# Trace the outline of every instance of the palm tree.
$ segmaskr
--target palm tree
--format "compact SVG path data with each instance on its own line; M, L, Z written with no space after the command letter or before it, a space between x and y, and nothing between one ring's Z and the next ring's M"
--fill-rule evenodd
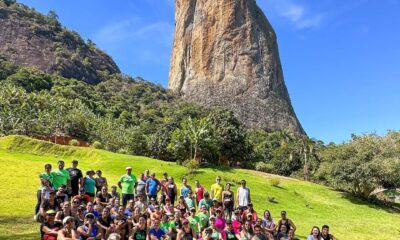
M303 168L304 178L307 182L308 181L309 171L310 164L309 166L308 156L315 155L315 150L316 142L306 136L302 136L299 140L298 142L299 148L299 154L304 156L304 164Z

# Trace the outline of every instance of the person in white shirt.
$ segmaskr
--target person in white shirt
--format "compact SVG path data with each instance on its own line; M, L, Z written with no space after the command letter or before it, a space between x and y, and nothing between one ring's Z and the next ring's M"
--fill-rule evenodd
M237 190L237 207L243 210L247 209L248 204L251 203L250 190L250 189L246 187L246 182L245 180L241 180L241 185Z

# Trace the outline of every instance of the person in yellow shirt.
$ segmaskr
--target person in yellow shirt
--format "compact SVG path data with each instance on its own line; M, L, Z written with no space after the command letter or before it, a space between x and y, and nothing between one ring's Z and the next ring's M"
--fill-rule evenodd
M216 178L216 183L211 186L211 192L210 190L211 199L215 199L219 202L222 202L222 198L223 186L219 183L221 182L221 178L222 177L218 176Z

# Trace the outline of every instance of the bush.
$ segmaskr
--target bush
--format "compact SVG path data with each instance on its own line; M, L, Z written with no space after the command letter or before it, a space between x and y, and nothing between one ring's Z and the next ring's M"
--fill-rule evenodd
M271 203L277 203L277 200L276 202L275 197L271 196L267 196L267 201Z
M128 151L125 149L122 148L118 150L117 153L122 154L126 154L124 155L128 154Z
M196 172L200 167L200 165L198 161L194 159L190 159L188 160L187 160L183 162L183 166L186 167L189 175L193 174L197 173Z
M281 182L280 183L280 179L276 178L271 179L269 180L269 184L274 187L278 187L279 186Z
M78 140L74 139L73 139L69 141L69 145L72 146L79 146L80 145Z
M269 163L261 162L257 162L255 167L257 171L267 172L268 173L272 172L273 168L273 165Z
M96 149L102 149L102 147L103 147L101 142L97 141L95 141L94 143L93 141L92 147Z

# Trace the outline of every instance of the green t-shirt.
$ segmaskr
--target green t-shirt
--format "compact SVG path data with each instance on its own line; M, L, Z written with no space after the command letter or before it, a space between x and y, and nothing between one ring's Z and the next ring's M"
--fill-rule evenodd
M212 234L211 233L211 238L215 240L217 240L221 238L220 235L220 234L215 228Z
M200 231L198 227L198 223L200 222L200 218L197 216L193 217L191 216L189 217L188 218L189 224L191 228L194 232L199 233Z
M52 172L53 178L53 186L56 191L61 185L63 185L67 186L68 180L70 180L70 175L68 171L64 169L60 170L58 169Z
M192 199L188 197L184 199L186 200L185 201L189 209L194 208L195 208L195 203L193 199L192 197Z
M54 174L45 172L40 174L39 175L39 179L44 179L49 181L52 186L53 182L53 175ZM43 187L43 186L44 185L40 186Z
M170 222L169 220L170 228L175 228L176 227L176 223L175 220L171 220Z
M164 222L166 223L161 223L160 226L160 228L166 232L167 233L171 227L171 223L169 222Z
M121 176L119 180L120 183L121 181L122 189L122 193L125 194L133 194L134 192L134 187L136 182L136 178L133 174L129 175L125 174L126 175Z
M203 198L203 199L199 201L198 208L198 209L202 209L203 204L204 205L207 207L208 211L212 205L212 201L210 198L207 202L206 199Z
M207 226L209 219L209 214L208 214L201 212L197 214L197 216L199 220L201 227L203 230L206 226L207 228Z

